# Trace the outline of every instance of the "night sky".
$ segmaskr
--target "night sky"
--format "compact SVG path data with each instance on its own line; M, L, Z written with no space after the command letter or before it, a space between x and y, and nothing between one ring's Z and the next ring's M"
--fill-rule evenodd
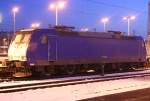
M103 25L100 21L101 18L106 16L110 18L110 20L107 26L107 29L120 31L127 32L127 22L122 20L122 16L134 15L137 17L135 21L132 21L132 32L136 35L140 35L144 37L145 38L146 37L147 29L147 21L148 1L150 0L65 0L66 4L65 8L59 11L59 21L58 23L63 25L74 26L78 29L85 28L89 28L91 31L96 28L98 32L99 31L103 31ZM50 24L54 25L55 23L55 11L51 10L48 9L49 4L57 0L0 0L0 13L2 14L3 18L2 23L0 23L0 30L9 30L9 31L13 29L13 18L11 10L12 7L16 5L20 7L20 11L17 14L17 26L16 24L17 29L24 28L29 28L31 23L34 22L40 22L42 27L47 28L49 23Z

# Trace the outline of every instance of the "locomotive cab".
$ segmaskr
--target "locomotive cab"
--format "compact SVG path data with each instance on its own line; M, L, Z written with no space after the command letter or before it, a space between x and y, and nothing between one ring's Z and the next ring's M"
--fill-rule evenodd
M8 52L8 59L10 64L9 66L13 68L14 72L13 76L16 77L26 77L31 76L33 72L35 69L34 67L36 66L36 72L37 74L40 70L41 72L41 68L43 65L45 66L49 65L49 61L55 61L56 59L56 47L55 42L56 44L56 39L55 35L51 35L50 32L51 34L53 30L49 29L24 29L26 30L21 30L15 34L13 39L10 45ZM49 42L53 43L52 44L51 47L48 46ZM51 38L49 38L48 33L49 34L50 34ZM50 52L48 52L48 50L51 51L51 55L50 56ZM48 38L50 39L49 41ZM40 75L39 73L38 75Z
M31 35L31 31L20 31L16 33L13 38L9 48L8 51L8 58L10 62L10 67L12 67L14 72L13 76L16 77L24 77L31 76L31 70L29 66L28 68L27 62L26 64L27 58L26 56L28 47L30 41Z

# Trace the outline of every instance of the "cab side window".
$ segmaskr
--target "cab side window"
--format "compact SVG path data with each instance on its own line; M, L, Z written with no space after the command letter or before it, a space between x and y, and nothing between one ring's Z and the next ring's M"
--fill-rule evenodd
M41 43L44 44L48 44L48 36L44 35L43 35L41 39Z

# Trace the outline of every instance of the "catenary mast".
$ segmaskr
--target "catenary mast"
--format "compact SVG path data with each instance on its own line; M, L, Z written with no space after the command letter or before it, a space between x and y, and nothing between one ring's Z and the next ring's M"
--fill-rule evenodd
M150 2L149 0L148 7L148 22L147 27L148 25L147 30L147 39L145 40L147 40L146 44L147 50L147 58L150 58Z
M150 2L149 0L148 7L148 29L147 36L147 40L150 41Z

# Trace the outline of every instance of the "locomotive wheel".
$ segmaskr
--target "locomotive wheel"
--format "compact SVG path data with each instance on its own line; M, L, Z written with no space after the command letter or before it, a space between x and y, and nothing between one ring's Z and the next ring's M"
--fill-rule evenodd
M47 76L53 76L55 73L54 67L52 65L51 67L47 66L46 68L45 66L45 71Z
M75 74L75 70L76 70L75 66L67 66L66 71L67 75L71 75Z

